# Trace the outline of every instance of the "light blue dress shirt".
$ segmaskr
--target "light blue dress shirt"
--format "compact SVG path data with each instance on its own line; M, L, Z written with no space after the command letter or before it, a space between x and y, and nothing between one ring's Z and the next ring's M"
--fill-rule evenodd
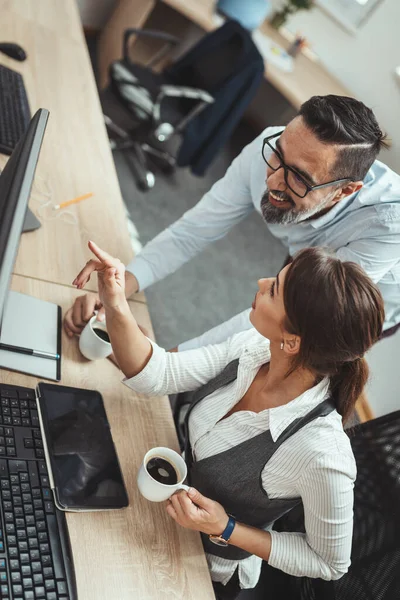
M328 246L334 249L341 260L357 262L378 285L384 298L386 317L384 330L400 322L400 176L379 161L375 161L366 176L361 190L342 200L323 216L297 224L266 224L273 235L279 238L292 256L303 247ZM260 202L266 187L266 166L261 154L262 138L284 129L281 127L270 127L248 145L233 162L222 179L215 183L194 208L188 211L177 221L153 239L127 267L137 278L141 290L162 279L199 253L209 244L221 238L235 225L243 219L254 209L261 214ZM180 350L221 342L232 334L251 327L248 319L249 309L195 339L180 345Z

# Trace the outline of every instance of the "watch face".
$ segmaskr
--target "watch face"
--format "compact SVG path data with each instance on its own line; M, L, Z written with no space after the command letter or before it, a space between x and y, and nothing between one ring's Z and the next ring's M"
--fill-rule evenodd
M228 546L228 542L221 537L220 536L216 536L210 535L209 537L210 541L217 545L222 547L226 547Z

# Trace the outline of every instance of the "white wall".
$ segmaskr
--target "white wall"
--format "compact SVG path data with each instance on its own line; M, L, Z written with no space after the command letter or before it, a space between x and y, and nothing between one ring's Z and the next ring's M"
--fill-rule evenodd
M393 142L393 147L389 152L381 155L382 160L395 170L400 173L400 84L394 74L394 69L400 65L400 0L383 0L363 26L354 34L348 33L338 23L317 7L309 11L300 11L288 20L288 27L292 32L300 31L309 41L311 46L331 73L335 75L355 96L373 109L381 126L390 136Z
M375 416L380 416L396 410L400 410L400 371L399 367L400 355L400 330L395 335L380 341L368 352L367 359L370 369L370 378L367 388L367 396L369 404Z

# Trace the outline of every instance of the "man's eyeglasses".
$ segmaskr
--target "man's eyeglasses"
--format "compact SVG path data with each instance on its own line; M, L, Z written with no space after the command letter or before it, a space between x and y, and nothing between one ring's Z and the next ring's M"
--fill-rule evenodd
M284 179L287 186L294 194L303 199L309 192L336 184L353 181L351 178L347 178L330 181L322 184L315 185L311 185L305 180L303 176L294 169L285 163L281 154L270 142L274 139L280 137L283 131L280 132L267 137L263 140L262 155L265 162L273 171L276 171L283 167L284 173Z

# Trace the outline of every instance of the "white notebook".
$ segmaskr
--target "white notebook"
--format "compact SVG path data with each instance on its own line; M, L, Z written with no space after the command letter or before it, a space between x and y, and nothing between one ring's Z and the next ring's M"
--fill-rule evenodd
M61 309L58 305L35 298L18 292L10 291L8 295L2 321L0 339L1 343L60 355L60 359L54 360L0 349L0 367L29 374L42 378L59 381L61 377Z

